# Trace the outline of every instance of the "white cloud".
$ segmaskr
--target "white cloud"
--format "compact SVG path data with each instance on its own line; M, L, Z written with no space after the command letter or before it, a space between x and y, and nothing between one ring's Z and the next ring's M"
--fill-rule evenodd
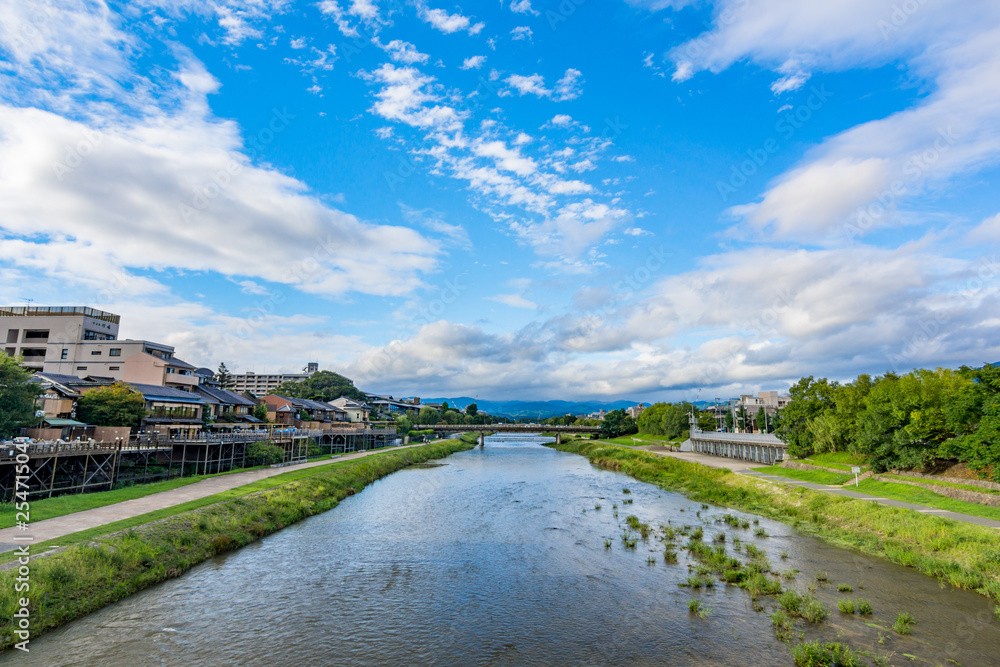
M521 75L511 75L504 81L509 85L516 89L521 96L528 94L532 94L541 97L548 97L552 95L552 91L546 88L544 84L544 79L539 73L527 76Z
M582 77L582 73L578 70L570 68L566 70L565 74L557 83L555 90L555 100L560 101L572 100L579 97L581 93L580 87Z
M529 14L535 15L539 15L538 11L533 9L531 5L531 0L516 0L510 3L511 12Z
M301 37L290 40L290 47L297 50L305 48L307 44L307 38Z
M969 233L969 239L974 242L985 243L1000 243L1000 213L994 216L986 219Z
M446 11L441 9L431 9L422 4L418 6L418 16L422 20L441 32L447 34L465 30L471 35L477 35L485 26L483 22L473 24L469 18L460 14L450 14Z
M566 70L564 76L558 81L554 90L546 88L544 80L541 74L523 75L511 75L504 79L506 83L517 91L520 96L531 94L539 97L550 98L556 101L566 101L576 99L581 94L580 87L582 73L578 70L571 68Z
M522 155L518 149L512 149L508 147L501 141L491 141L487 142L477 141L473 148L474 153L481 157L487 157L495 159L497 166L506 171L510 171L522 176L528 176L537 172L538 166L535 161Z
M462 70L478 69L482 67L486 60L486 56L478 55L463 59Z
M842 70L904 62L912 76L926 82L930 93L917 99L911 107L856 126L824 141L793 169L779 177L758 203L735 209L759 229L769 228L785 239L825 243L844 241L905 220L907 202L946 186L954 176L1000 163L1000 89L992 83L1000 79L1000 5L990 2L965 3L954 0L921 4L912 12L900 14L899 6L890 1L848 0L836 3L801 3L790 0L745 3L729 0L718 6L713 29L670 52L677 67L675 78L684 79L701 70L719 71L745 58L784 74L772 87L777 94L804 84L807 70ZM833 93L820 83L801 93L810 112L817 113Z
M652 233L639 227L631 227L624 230L624 234L637 237L642 236L653 236Z
M88 285L99 266L111 271L137 269L206 271L289 285L307 292L334 296L353 291L375 294L405 294L421 284L420 275L435 268L438 249L420 234L404 227L372 225L324 204L304 183L266 166L258 166L241 138L243 130L234 123L213 117L206 98L219 84L200 63L178 49L183 61L163 82L162 108L149 103L132 113L111 114L104 103L101 125L81 119L83 104L64 116L58 102L64 96L53 80L49 107L0 104L0 197L5 203L0 216L0 250L4 264L29 267L48 275L75 273L75 284ZM56 49L101 35L114 47L120 43L112 29L80 34L61 24L64 35L49 46ZM279 108L264 127L273 134L295 123L294 115ZM135 98L110 79L100 84L105 96L121 95L124 110ZM45 57L22 63L25 80L46 76L33 68L51 66ZM80 90L68 61L63 89ZM107 70L129 82L134 74L125 67Z
M513 41L521 41L531 39L533 33L530 27L525 26L514 27L510 32Z
M377 45L389 54L390 58L396 62L400 62L405 64L426 63L430 57L426 54L420 53L414 44L404 41L398 39L394 39L384 45L376 41Z
M558 127L568 127L574 123L574 122L571 116L564 114L557 114L548 122L552 125Z
M529 300L518 294L498 294L487 299L498 302L511 307L535 310L538 308L538 304Z

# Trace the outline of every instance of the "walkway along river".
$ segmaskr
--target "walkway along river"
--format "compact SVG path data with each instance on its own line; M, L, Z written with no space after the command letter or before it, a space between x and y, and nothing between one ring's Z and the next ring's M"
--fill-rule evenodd
M810 586L831 611L828 622L807 626L799 620L794 638L837 640L888 658L886 664L931 665L999 665L1000 625L991 618L992 602L972 593L940 588L936 581L906 568L834 548L766 518L748 530L735 529L719 520L728 513L753 522L754 516L715 507L705 509L684 497L593 466L582 457L494 435L484 447L457 454L436 465L406 469L375 483L329 512L307 520L32 641L30 655L5 653L0 662L22 665L384 665L388 664L493 665L792 665L789 647L776 639L769 615L775 600L760 598L767 611L758 613L744 590L719 582L707 590L678 586L691 575L687 553L680 549L677 564L664 563L661 543L639 541L636 550L624 548L621 537L628 514L652 525L702 526L706 544L725 531L730 550L734 536L765 551L776 569L800 571L786 586L805 592ZM848 584L875 609L869 618L837 612L838 584ZM917 619L910 636L899 636L889 628L899 612L909 612ZM687 608L689 599L698 598L708 611L704 619ZM815 581L819 570L826 572L828 583Z

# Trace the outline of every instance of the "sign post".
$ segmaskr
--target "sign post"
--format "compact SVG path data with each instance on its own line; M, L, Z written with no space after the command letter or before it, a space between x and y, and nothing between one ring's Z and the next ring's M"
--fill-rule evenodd
M861 468L857 466L852 466L851 469L852 473L854 473L856 477L856 489L859 485L859 483L858 476L861 471Z

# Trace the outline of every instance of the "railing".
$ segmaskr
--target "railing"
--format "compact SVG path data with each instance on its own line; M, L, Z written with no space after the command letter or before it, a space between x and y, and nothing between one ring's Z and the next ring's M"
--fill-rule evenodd
M692 431L689 436L693 440L707 440L721 442L746 443L759 444L781 447L786 447L788 445L772 434L750 433L736 433L701 431Z

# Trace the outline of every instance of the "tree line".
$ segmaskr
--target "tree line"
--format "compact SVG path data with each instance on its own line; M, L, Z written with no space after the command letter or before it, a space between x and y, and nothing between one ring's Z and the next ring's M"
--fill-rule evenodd
M867 456L874 471L881 472L896 468L924 468L943 460L967 463L970 467L1000 482L1000 366L987 365L977 369L964 366L958 369L920 369L904 375L890 373L875 377L863 374L845 385L825 378L804 377L790 389L791 401L783 411L777 435L789 445L789 455L803 457L814 453L846 451Z

